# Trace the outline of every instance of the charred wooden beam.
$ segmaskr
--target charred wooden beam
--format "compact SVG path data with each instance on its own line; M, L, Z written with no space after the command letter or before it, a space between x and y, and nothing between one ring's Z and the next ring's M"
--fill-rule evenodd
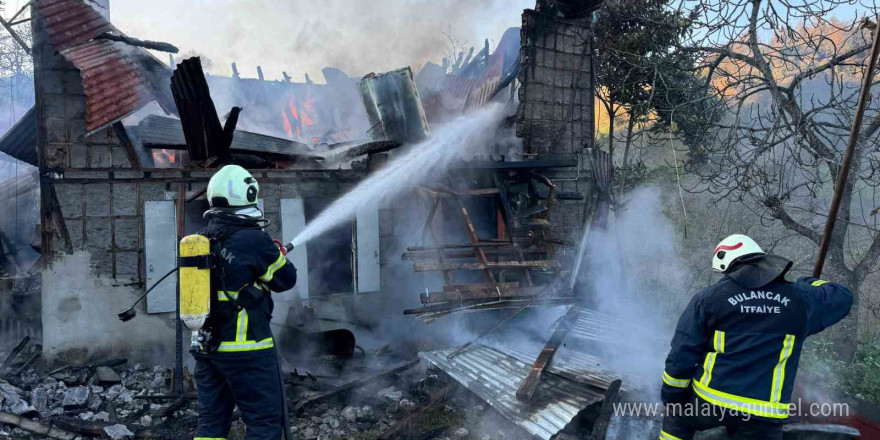
M378 440L392 440L397 438L401 435L401 431L412 426L413 422L418 420L425 411L433 407L439 403L445 401L450 389L451 385L448 385L440 389L429 394L427 403L422 406L417 410L398 420L395 424L387 428L378 438Z
M524 268L543 269L558 268L558 262L551 260L539 260L537 261L525 261L521 262L517 261L493 262L479 263L439 263L435 262L425 263L416 263L413 265L416 272L438 271L449 270L474 270L497 269L520 269Z
M307 407L324 401L356 388L361 387L382 379L389 377L406 370L418 364L420 361L417 359L395 367L372 375L367 377L346 383L337 387L332 390L302 400L295 405L292 409L292 414L299 414Z
M232 142L232 136L237 120L237 112L234 107L233 112L236 116L227 119L225 127L221 125L200 61L200 57L194 57L185 60L180 63L171 78L171 88L175 103L179 113L190 158L192 162L200 162L215 155L221 162L227 163L231 161L230 146Z
M542 374L550 363L558 348L561 344L567 333L576 320L581 310L581 305L575 304L570 307L567 313L560 322L556 330L546 344L544 348L533 364L528 374L521 384L516 394L518 399L526 401L530 400L534 394L540 382Z
M139 170L143 168L133 143L120 120L113 124L114 132L120 142L133 169Z
M621 385L621 380L618 379L613 381L604 394L604 399L598 415L594 423L591 435L590 434L589 440L605 440L607 430L613 411L613 407L617 400Z
M491 300L533 298L546 290L546 287L526 287L522 288L491 288L444 292L420 293L420 299L422 304L427 304L449 302L454 302L486 299Z
M77 434L33 421L23 417L7 413L0 412L0 423L18 427L26 431L45 436L57 440L74 440L77 436Z
M103 40L107 40L121 42L133 46L142 47L149 49L171 53L178 53L179 49L170 43L146 40L142 40L124 35L118 35L107 32L99 35L94 39Z

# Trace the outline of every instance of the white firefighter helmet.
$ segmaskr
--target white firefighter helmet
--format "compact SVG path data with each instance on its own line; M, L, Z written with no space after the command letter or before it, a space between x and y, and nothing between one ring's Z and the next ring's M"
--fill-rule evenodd
M240 166L236 165L227 165L222 168L210 179L207 190L207 198L211 207L216 208L233 208L252 207L256 206L259 192L259 186L256 180L247 170Z
M763 254L765 253L757 243L751 238L745 235L739 234L733 234L721 241L714 250L712 266L714 271L724 272L728 269L733 261L745 255L758 254Z

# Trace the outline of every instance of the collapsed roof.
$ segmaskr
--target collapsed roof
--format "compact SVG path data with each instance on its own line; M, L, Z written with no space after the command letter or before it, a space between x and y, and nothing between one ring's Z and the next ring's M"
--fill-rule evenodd
M125 36L96 10L81 0L34 0L54 49L80 70L86 101L86 125L88 132L92 133L113 123L136 111L151 101L156 101L167 113L177 113L170 95L170 83L171 69L142 48L133 46L121 41L103 39L106 34Z

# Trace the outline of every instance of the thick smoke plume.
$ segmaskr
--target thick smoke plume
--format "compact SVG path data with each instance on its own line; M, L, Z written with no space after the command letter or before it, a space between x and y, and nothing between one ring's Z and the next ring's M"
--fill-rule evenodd
M685 292L686 269L683 261L678 255L674 228L662 211L661 194L657 188L643 188L632 194L623 209L619 209L607 232L592 232L588 242L588 259L581 288L590 289L589 296L595 300L598 311L614 317L621 325L613 336L613 346L606 345L601 356L607 369L625 375L629 386L639 388L652 397L659 397L660 377L671 337L671 327L680 311L681 298L686 297L693 292Z
M332 65L354 76L411 66L416 70L427 61L439 62L451 43L444 34L450 31L455 40L480 49L485 38L500 38L505 29L520 25L521 9L535 7L535 0L456 0L440 2L425 0L392 0L362 1L340 0L317 1L307 0L275 1L271 0L157 0L147 3L135 0L112 0L110 10L113 24L137 38L168 41L180 47L183 53L193 49L214 61L214 74L230 75L230 62L236 62L243 75L256 78L256 66L261 65L268 79L279 79L285 70L297 81L303 81L304 72L317 81L321 76L321 68Z

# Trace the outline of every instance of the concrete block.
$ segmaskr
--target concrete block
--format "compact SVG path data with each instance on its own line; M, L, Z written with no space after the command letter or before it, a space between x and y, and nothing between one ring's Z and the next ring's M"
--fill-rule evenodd
M140 279L139 258L139 252L115 252L116 270L116 280L126 280L131 281Z
M68 119L68 131L69 139L72 141L80 142L85 140L85 136L87 132L85 120Z
M299 189L298 183L292 183L285 184L279 184L280 192L280 199L295 198L301 198L303 197L302 193Z
M56 193L62 214L65 219L82 217L83 213L83 185L79 184L55 184Z
M112 164L111 151L108 146L100 145L99 146L93 145L89 147L89 166L92 168L110 168Z
M538 50L539 53L543 53L544 63L538 65L550 68L555 68L556 58L556 53L551 50Z
M65 223L71 242L74 251L84 249L83 238L83 220L79 219L69 219L65 218Z
M166 184L155 182L143 183L139 184L140 190L140 200L139 204L141 204L145 201L161 201L165 200Z
M79 70L75 69L66 70L63 74L63 78L65 90L68 94L83 95L84 91L82 84L82 79Z
M48 118L65 119L66 116L64 102L64 95L58 94L48 94L44 94L44 101L45 105L44 110L44 117Z
M69 119L79 119L84 120L86 116L86 105L84 96L74 95L63 95L63 103L65 110L66 117Z
M88 168L88 146L83 144L76 143L69 145L70 157L70 167L75 168Z
M113 215L136 215L138 202L137 197L137 186L133 183L115 183L113 186Z
M86 216L93 217L105 217L110 215L111 185L102 183L103 184L91 184L85 185L85 194Z
M88 402L91 392L89 386L81 386L69 389L64 393L62 405L65 409L75 409L84 407Z
M46 118L46 136L47 142L54 143L52 142L59 143L69 142L69 138L66 121L65 119L57 118Z
M112 163L112 168L131 168L132 165L123 147L114 146L110 147L111 151Z
M138 250L138 241L139 223L138 219L132 218L125 219L114 219L114 242L117 249L134 250Z
M95 250L91 250L90 269L91 273L95 276L111 277L112 275L113 253L107 251Z
M63 143L49 143L46 147L44 161L45 159L45 165L49 168L66 168L68 161L68 152L67 145Z
M111 249L111 221L107 218L87 218L85 228L85 249L92 251L108 250Z
M41 77L42 79L42 84L44 93L56 94L60 94L64 93L63 80L63 73L64 72L52 69L50 70L46 70Z

